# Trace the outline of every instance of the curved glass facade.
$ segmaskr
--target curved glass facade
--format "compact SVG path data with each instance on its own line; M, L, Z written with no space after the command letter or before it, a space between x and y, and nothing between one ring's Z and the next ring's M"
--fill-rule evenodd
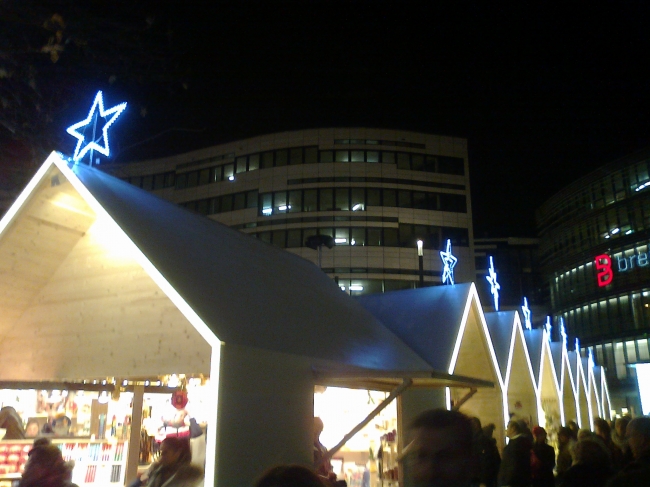
M456 283L474 279L471 211L466 139L400 131L351 128L347 129L320 129L272 134L234 142L161 159L101 168L141 188L155 193L180 205L317 263L318 252L304 245L308 237L319 234L332 236L336 243L334 249L321 249L321 267L352 295L415 287L422 275L426 285L439 284L442 267L439 254L448 238L459 261L455 269ZM419 268L416 240L424 241L423 270Z
M537 218L540 235L540 264L549 288L555 319L563 318L569 337L579 336L582 344L592 350L598 363L607 367L609 372L622 380L634 377L634 369L628 365L649 360L648 339L650 330L650 152L643 152L614 162L580 179L551 198L538 210Z

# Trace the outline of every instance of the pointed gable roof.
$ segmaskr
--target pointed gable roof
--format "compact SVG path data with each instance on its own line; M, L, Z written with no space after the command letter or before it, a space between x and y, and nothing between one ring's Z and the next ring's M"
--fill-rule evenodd
M203 330L204 336L211 334L222 342L254 347L377 370L431 370L427 364L353 299L341 292L337 285L312 263L202 216L197 215L98 170L82 165L68 167L59 154L53 152L43 166L56 166L64 177L58 184L71 183L95 212L114 221L141 253L149 273L160 277L163 292L179 295L184 314L198 317L209 331ZM13 218L20 218L20 208L39 181L32 181L15 207L11 208L0 223L0 239L4 237L3 230ZM36 175L42 179L47 171L42 168Z
M397 291L374 295L360 296L355 299L376 318L427 361L436 370L448 370L451 362L457 338L463 321L466 316L472 283L428 287L410 290Z
M510 358L510 352L511 344L515 330L515 321L516 311L501 311L497 312L485 313L485 317L499 366L501 376L505 383L507 369Z

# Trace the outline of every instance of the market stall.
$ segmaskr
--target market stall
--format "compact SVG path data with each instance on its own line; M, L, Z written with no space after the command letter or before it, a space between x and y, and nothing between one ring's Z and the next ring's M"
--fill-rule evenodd
M568 351L569 362L571 365L572 374L575 382L577 401L578 424L581 429L592 429L592 421L588 398L588 387L582 366L582 361L578 351Z

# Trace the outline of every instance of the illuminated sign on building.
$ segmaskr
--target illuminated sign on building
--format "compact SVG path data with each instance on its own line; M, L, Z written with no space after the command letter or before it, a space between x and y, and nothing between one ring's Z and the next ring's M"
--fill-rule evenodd
M625 252L623 252L621 257L615 257L617 272L626 272L638 267L646 267L650 265L650 259L647 252L639 252L635 250L634 254L628 257L624 256ZM599 287L603 287L609 285L613 279L613 268L612 270L613 259L607 254L602 254L595 257L594 261L597 272L597 282Z
M98 91L90 110L87 118L67 128L67 132L78 140L73 157L74 162L79 162L90 150L91 156L90 164L92 165L92 151L96 151L108 157L110 153L108 138L108 129L125 109L128 103L123 102L107 110L104 109L104 105L102 92ZM103 126L98 127L98 120L101 116L103 120ZM90 135L86 134L86 130L92 133Z

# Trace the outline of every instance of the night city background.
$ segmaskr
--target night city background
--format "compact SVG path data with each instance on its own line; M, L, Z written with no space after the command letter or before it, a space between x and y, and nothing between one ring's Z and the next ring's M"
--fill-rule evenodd
M298 2L117 2L1 2L0 7L0 87L1 93L0 190L18 191L52 148L69 154L75 145L64 129L85 113L96 91L103 88L108 105L127 100L129 106L113 136L114 157L107 164L167 155L261 134L315 127L358 126L394 128L468 138L473 213L476 236L514 235L535 236L534 210L557 190L594 168L648 145L648 5L642 2L605 2L597 6L466 2L374 2L332 1Z

